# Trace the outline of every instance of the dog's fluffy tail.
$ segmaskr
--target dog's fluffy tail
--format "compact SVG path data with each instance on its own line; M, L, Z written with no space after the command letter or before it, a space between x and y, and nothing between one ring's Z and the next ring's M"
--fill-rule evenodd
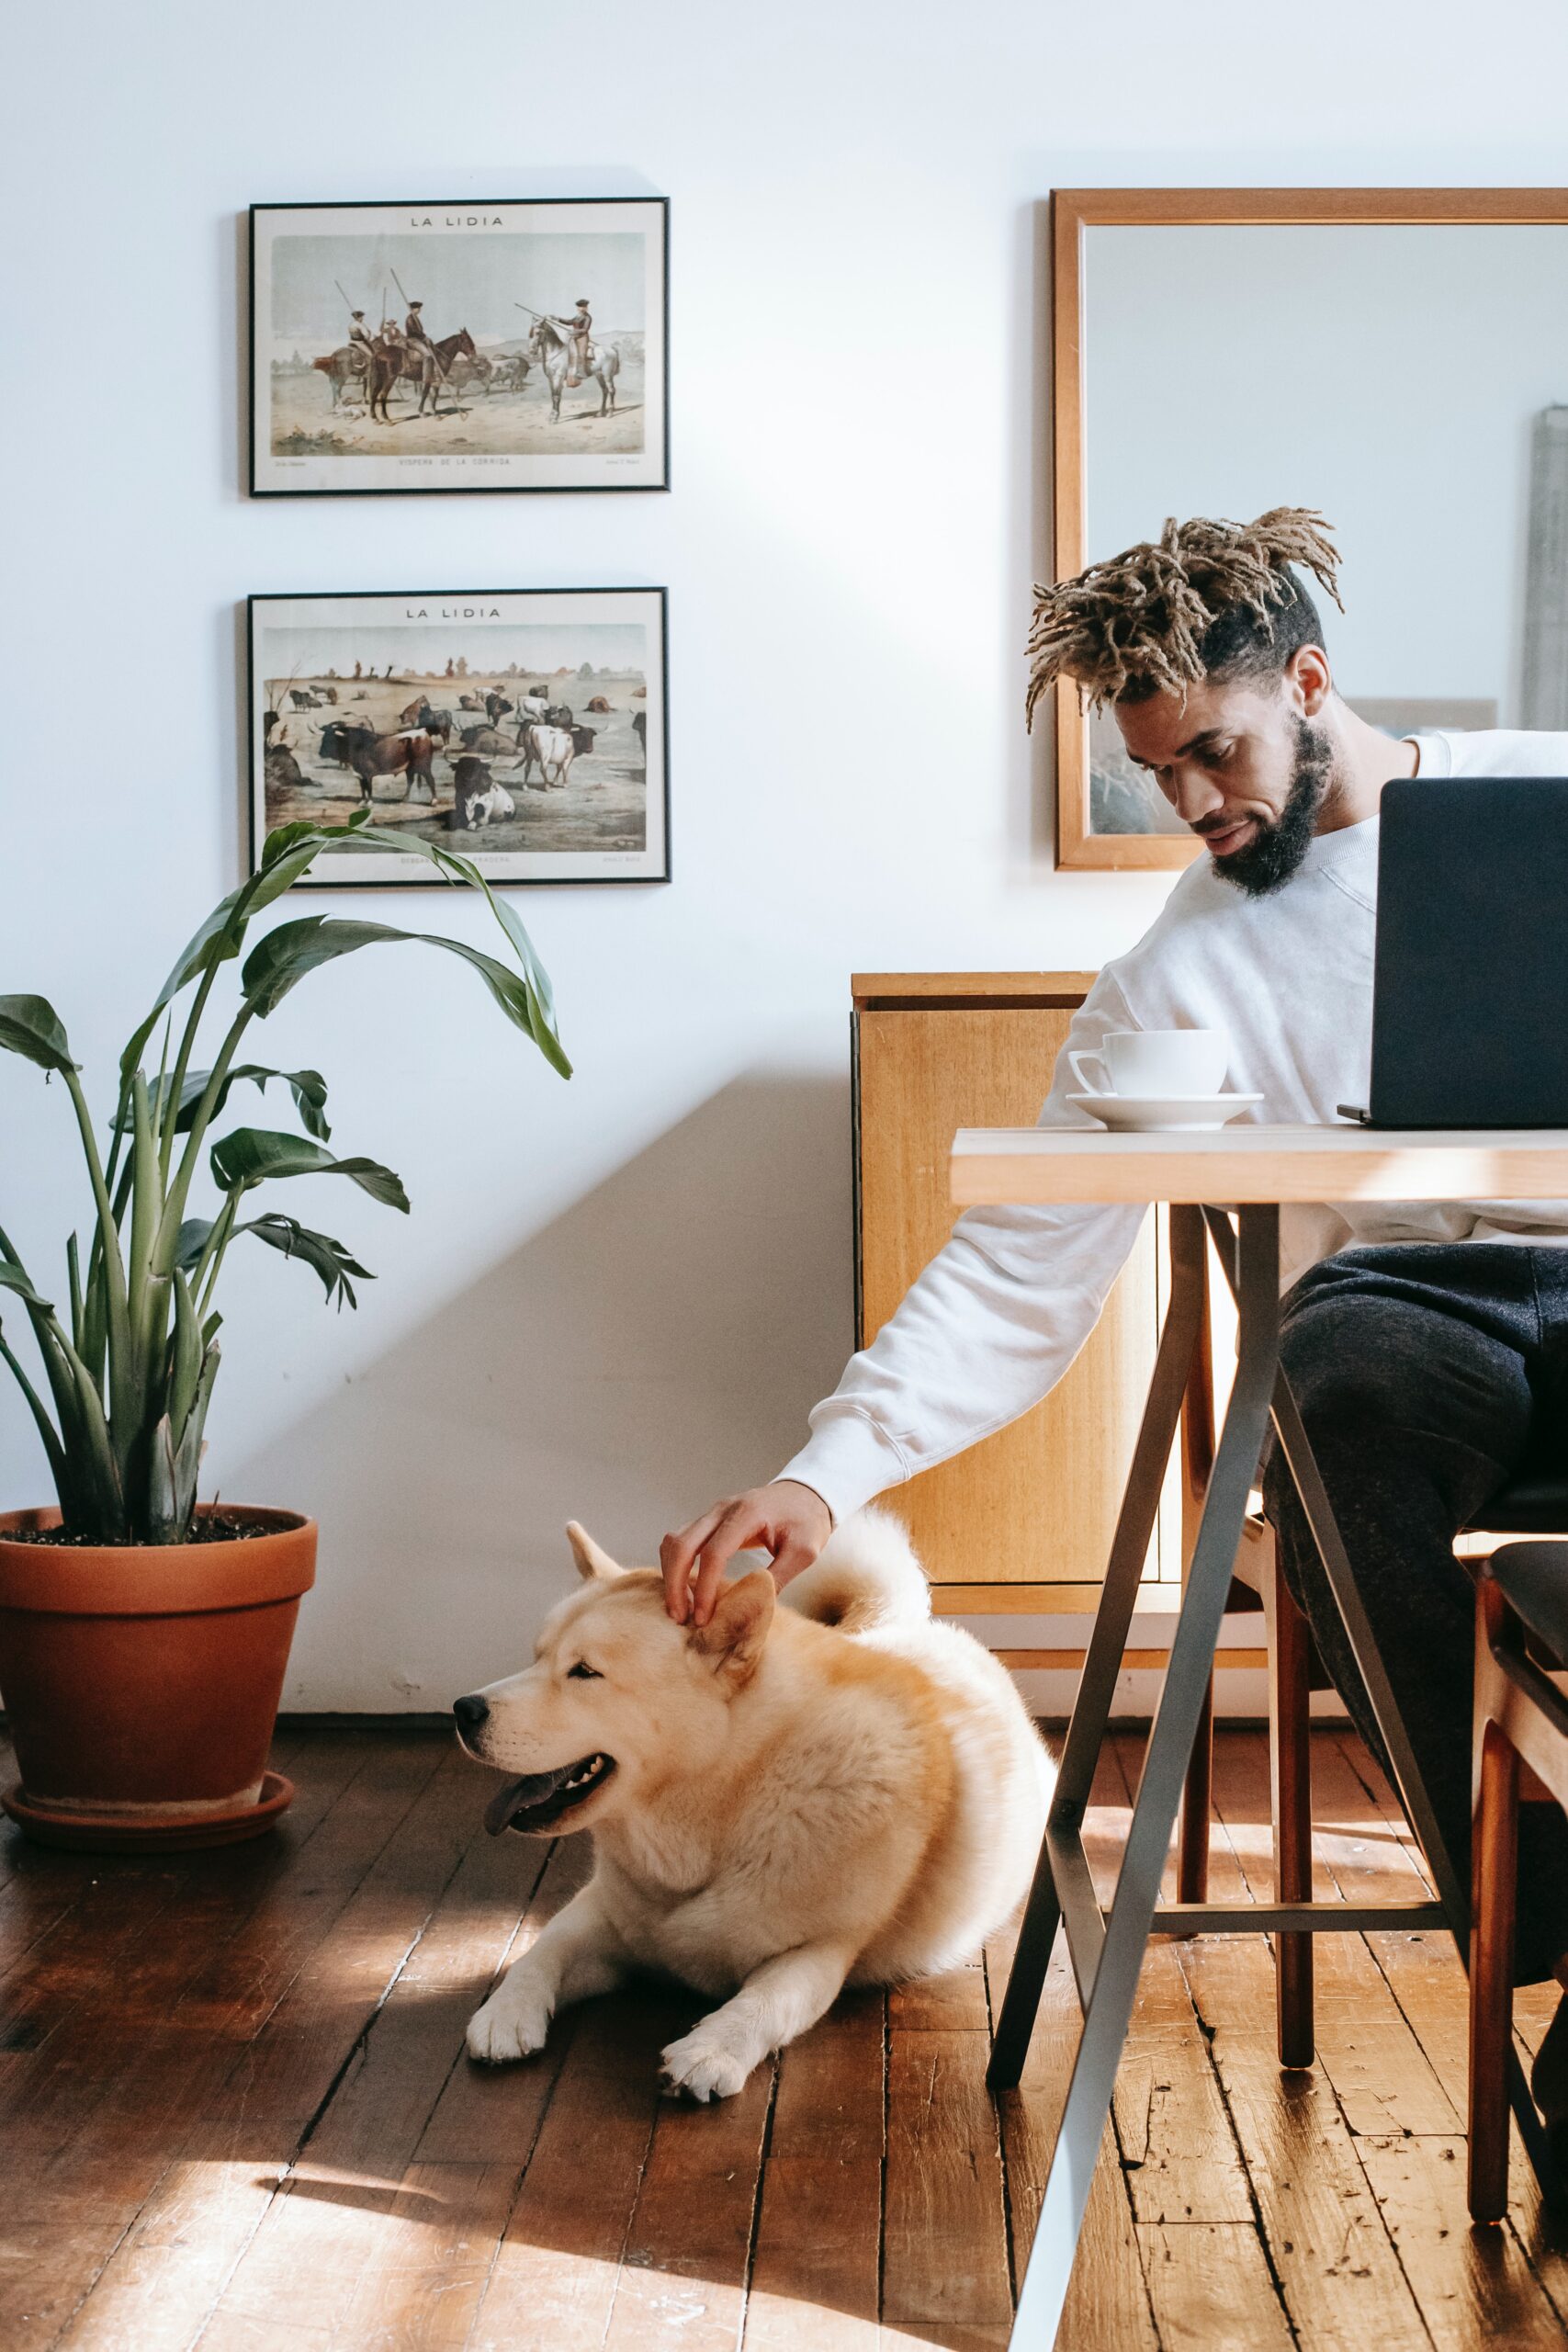
M867 1509L837 1529L813 1566L786 1586L781 1600L807 1617L856 1634L885 1623L930 1617L930 1588L903 1524L893 1514Z

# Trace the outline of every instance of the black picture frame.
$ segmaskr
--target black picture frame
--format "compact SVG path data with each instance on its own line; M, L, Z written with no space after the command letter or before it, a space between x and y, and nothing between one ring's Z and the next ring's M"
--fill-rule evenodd
M415 628L473 628L466 608L521 602L534 608L530 615L501 613L502 627L593 625L588 614L562 616L543 609L552 603L582 605L598 599L647 604L659 640L642 681L647 719L644 735L644 847L642 852L585 848L560 853L490 845L485 833L443 827L440 836L448 846L474 859L493 888L642 886L668 883L672 877L670 754L668 591L664 585L487 589L256 592L246 597L245 727L247 747L246 875L256 873L263 841L270 829L265 758L269 735L261 630L270 607L280 625L303 626L305 615L276 613L276 607L405 606ZM335 860L324 851L295 889L440 889L450 887L428 863L389 850L385 862L356 851ZM521 860L557 857L548 870L514 870ZM464 609L434 621L428 616L431 605ZM430 822L434 828L446 813L433 797ZM346 792L340 797L344 820L357 803ZM600 625L622 617L604 608ZM446 757L450 782L457 753ZM396 682L402 691L413 681L412 674ZM354 710L355 704L313 706ZM336 682L355 686L362 682L346 676ZM369 616L347 618L373 628Z
M254 202L248 212L247 489L252 498L524 494L669 490L671 481L670 319L670 198L653 196L452 199ZM341 481L308 479L337 462L355 469L367 461L356 456L316 452L297 457L272 449L270 425L263 448L261 368L265 361L269 421L273 390L270 318L265 329L258 316L262 296L271 288L268 219L276 215L401 215L405 222L458 215L452 227L465 234L464 221L491 216L579 212L604 220L607 208L648 216L651 254L657 254L657 297L644 327L644 410L650 386L657 393L658 416L645 444L640 472L626 452L605 452L597 460L604 478L562 470L548 479L518 479L520 469L547 460L513 451L509 473L492 452L391 450L385 461L409 479ZM656 316L659 350L650 368L646 338ZM403 234L423 234L417 227L406 226Z

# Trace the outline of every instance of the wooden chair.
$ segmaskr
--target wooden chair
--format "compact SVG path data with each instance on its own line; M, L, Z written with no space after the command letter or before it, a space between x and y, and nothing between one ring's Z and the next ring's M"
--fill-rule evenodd
M1568 1810L1568 1702L1538 1659L1543 1655L1557 1665L1568 1665L1568 1543L1512 1544L1497 1551L1481 1570L1477 1591L1473 1743L1472 1888L1470 1973L1470 2098L1469 2204L1475 2222L1500 2222L1507 2209L1509 2114L1506 2071L1510 2045L1521 1765L1529 1770L1550 1797ZM1558 1527L1568 1524L1568 1489L1558 1484Z

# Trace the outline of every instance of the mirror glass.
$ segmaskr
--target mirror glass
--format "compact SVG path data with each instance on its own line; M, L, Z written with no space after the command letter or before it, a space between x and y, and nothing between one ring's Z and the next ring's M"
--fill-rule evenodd
M1337 687L1364 716L1399 735L1433 728L1568 727L1568 225L1341 225L1093 226L1084 232L1083 329L1086 538L1089 561L1156 536L1166 516L1207 514L1243 521L1281 503L1318 508L1333 526L1343 557L1344 617L1320 597ZM1090 826L1096 833L1185 832L1153 785L1127 762L1109 712L1090 723Z

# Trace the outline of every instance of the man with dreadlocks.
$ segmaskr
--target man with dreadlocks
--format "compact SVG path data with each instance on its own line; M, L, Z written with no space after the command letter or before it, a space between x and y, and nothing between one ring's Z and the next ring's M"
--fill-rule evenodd
M1337 553L1321 515L1282 507L1246 526L1199 517L1036 594L1027 706L1064 680L1114 713L1128 752L1205 846L1142 942L1105 968L1073 1023L1067 1046L1093 1051L1111 1031L1213 1026L1229 1034L1232 1083L1263 1098L1263 1123L1329 1125L1340 1102L1368 1097L1379 797L1391 777L1568 775L1568 735L1433 732L1395 743L1358 717L1335 691L1319 615L1302 571L1337 602ZM1361 1596L1450 1852L1462 1871L1469 1843L1472 1601L1452 1540L1527 1458L1563 1459L1568 1432L1568 1204L1357 1204L1281 1211L1284 1357L1328 1487ZM766 1548L781 1584L810 1564L834 1525L884 1490L1004 1426L1047 1394L1086 1340L1143 1219L1136 1206L971 1209L877 1337L811 1416L811 1440L771 1484L724 1500L662 1546L668 1607L705 1620L728 1562L739 1548ZM1517 1948L1519 1981L1568 1976L1568 1824L1555 1806L1524 1808ZM1276 1463L1264 1488L1286 1579L1307 1612L1325 1661L1373 1752L1382 1745L1298 1503ZM1534 2091L1568 2158L1568 2002L1538 2055ZM1041 1121L1083 1125L1065 1051Z

